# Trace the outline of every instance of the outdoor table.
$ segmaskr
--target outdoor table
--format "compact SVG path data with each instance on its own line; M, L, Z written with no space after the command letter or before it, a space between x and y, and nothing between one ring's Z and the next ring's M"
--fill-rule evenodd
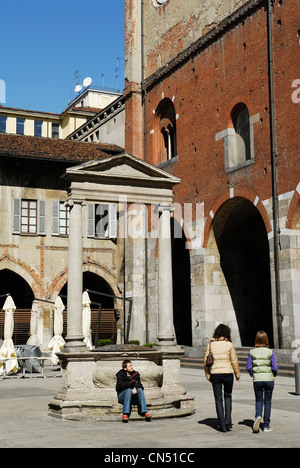
M47 357L16 357L4 358L0 358L0 362L4 363L3 364L3 375L0 376L0 380L2 380L6 377L12 376L12 374L16 375L18 380L19 379L25 377L26 371L27 371L29 378L35 378L39 376L42 376L43 378L47 378L47 377L44 372L44 367L45 361L50 359L48 355ZM28 359L35 360L39 360L41 363L41 372L29 372L24 364L21 364L19 368L23 371L20 375L19 372L10 374L6 374L6 361L13 360L21 361L30 360Z

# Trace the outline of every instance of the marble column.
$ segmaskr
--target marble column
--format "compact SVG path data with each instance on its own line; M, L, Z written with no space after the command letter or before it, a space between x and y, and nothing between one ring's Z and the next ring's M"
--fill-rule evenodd
M172 268L171 230L171 213L173 210L172 206L168 205L161 205L160 208L158 250L158 338L158 346L171 346L176 345L173 320L173 291Z
M69 227L69 240L68 263L68 283L67 296L68 300L67 317L67 335L65 339L66 343L63 351L68 352L72 352L81 351L87 349L83 341L84 337L82 331L82 299L83 277L83 271L82 267L83 263L82 226L82 211L83 201L81 200L70 199L68 202L70 208Z

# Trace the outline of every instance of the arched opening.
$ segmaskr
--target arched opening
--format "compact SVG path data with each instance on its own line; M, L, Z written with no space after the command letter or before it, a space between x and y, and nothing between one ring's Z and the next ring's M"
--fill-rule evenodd
M83 272L83 291L89 289L89 295L91 302L91 324L92 344L94 345L96 336L99 305L101 302L101 310L99 332L99 340L104 339L111 339L114 344L116 342L117 326L117 319L114 307L114 298L105 295L114 295L113 291L105 280L96 274L91 272ZM64 324L64 330L63 335L66 335L67 331L67 282L59 293L63 297L63 301L66 306L63 314ZM102 296L91 291L104 294Z
M213 222L213 229L220 256L220 265L226 281L236 316L242 346L253 346L256 332L260 329L266 330L272 347L273 344L273 331L269 246L266 229L262 218L256 207L249 201L243 198L235 198L225 203L218 211Z
M27 282L18 274L8 269L4 269L0 271L0 295L6 294L10 294L16 306L16 310L14 314L14 331L12 339L15 345L26 344L29 337L30 327L30 320L32 305L34 298L33 292ZM2 300L0 312L0 338L3 339L5 314L2 308L6 299L1 297Z
M156 115L157 119L157 131L155 132L156 136L155 153L154 158L155 164L163 163L172 159L177 155L176 134L176 114L174 105L171 100L166 98L159 105L157 109Z
M232 122L235 130L236 136L236 143L235 147L236 153L236 162L242 162L251 159L250 136L250 123L249 112L247 106L242 103L238 103L233 109L231 113Z
M178 222L175 219L172 224L173 231L172 242L172 258L173 280L173 304L174 324L177 342L177 344L187 346L192 346L192 329L191 306L191 283L190 279L191 275L190 270L190 258L189 251L186 247L186 238ZM174 239L174 232L177 234ZM177 235L181 232L182 236Z

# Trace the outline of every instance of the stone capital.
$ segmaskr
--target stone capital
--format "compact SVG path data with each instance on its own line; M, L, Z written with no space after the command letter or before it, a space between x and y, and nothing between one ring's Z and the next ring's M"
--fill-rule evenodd
M75 198L70 198L65 202L65 206L67 206L71 208L72 207L76 204L78 205L79 203L79 205L84 206L86 205L86 201L81 199Z
M159 205L159 213L167 212L172 213L173 213L175 209L173 205L168 204L164 204L164 203Z

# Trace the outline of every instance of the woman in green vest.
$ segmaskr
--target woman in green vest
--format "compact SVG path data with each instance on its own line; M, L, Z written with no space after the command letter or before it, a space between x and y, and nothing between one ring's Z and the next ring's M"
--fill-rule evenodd
M269 341L266 332L261 330L257 332L255 340L255 347L249 351L246 369L253 378L253 383L256 401L255 412L255 421L253 427L253 432L258 433L262 419L263 408L264 406L264 416L263 429L265 433L273 430L270 427L271 404L275 378L277 374L278 369L275 354L269 347Z

